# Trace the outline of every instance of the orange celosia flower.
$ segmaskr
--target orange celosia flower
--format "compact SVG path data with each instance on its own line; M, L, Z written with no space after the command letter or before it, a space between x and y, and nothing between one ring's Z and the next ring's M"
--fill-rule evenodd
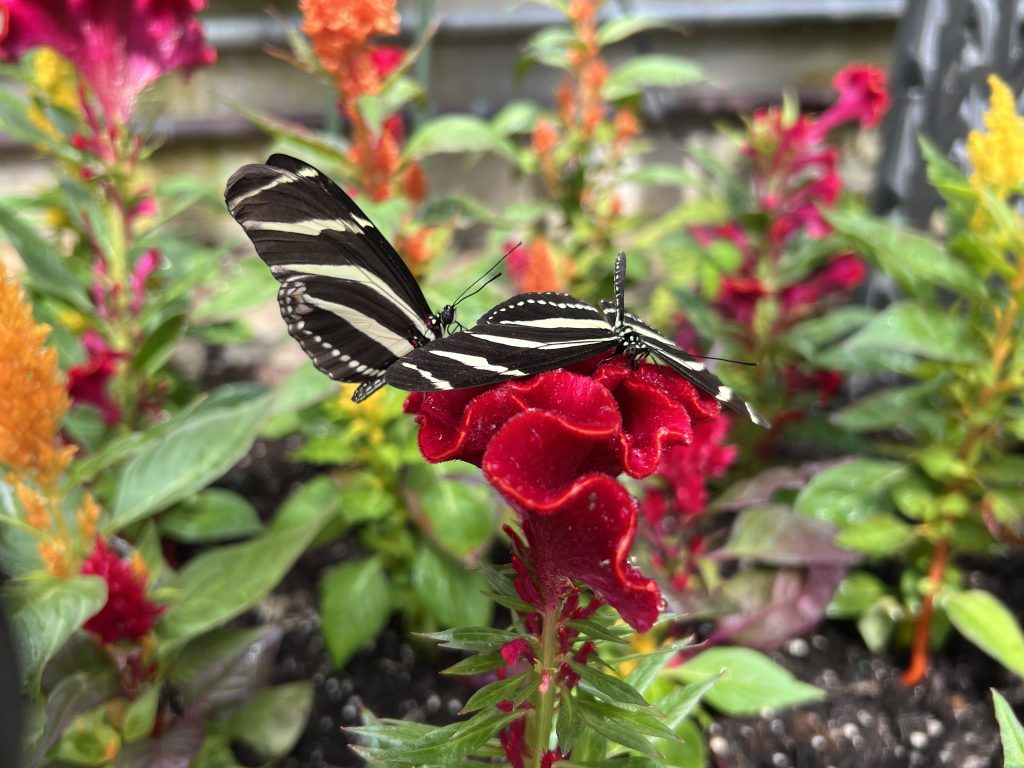
M545 238L537 237L530 241L525 248L513 251L508 258L509 273L516 282L518 290L522 292L535 292L560 291L565 289L564 281L560 278L556 266L556 259Z
M299 8L303 16L302 30L311 38L314 51L322 65L335 79L341 92L350 98L365 94L375 93L380 87L381 77L378 70L373 64L368 39L376 35L396 35L399 29L399 19L395 0L354 0L350 2L339 2L335 0L300 0Z
M430 246L430 239L436 229L429 227L425 227L412 233L398 235L395 240L396 249L401 254L413 273L418 274L422 272L424 265L433 257L433 252Z
M0 390L3 394L4 406L0 411L0 462L16 474L25 475L46 487L66 468L74 449L60 445L58 434L61 422L69 407L68 396L57 365L57 350L44 344L50 327L35 322L20 289L8 276L0 263L0 347L4 356L4 363L0 368Z
M555 125L545 118L539 118L532 133L532 149L539 155L545 155L551 152L557 144L559 139L559 135Z
M425 199L427 191L427 179L422 167L419 163L411 162L403 173L400 182L401 189L405 197L415 204L419 204Z
M615 143L619 148L638 134L640 130L640 124L635 112L629 108L624 108L617 111L614 119L615 137Z

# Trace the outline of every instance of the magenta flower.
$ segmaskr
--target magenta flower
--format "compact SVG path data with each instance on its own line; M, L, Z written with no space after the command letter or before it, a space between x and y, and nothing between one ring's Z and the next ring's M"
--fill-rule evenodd
M205 43L201 28L195 16L206 5L204 0L24 0L0 0L0 9L6 17L6 34L0 44L0 58L13 61L34 47L49 46L71 61L90 88L110 127L123 126L130 118L139 95L148 86L170 71L180 70L186 73L197 67L213 64L216 52Z
M138 640L150 632L156 619L165 608L151 602L146 595L146 575L139 560L122 559L102 538L96 538L94 550L82 565L81 573L97 575L103 578L107 585L108 593L107 601L101 610L84 624L84 629L98 637L103 644L111 645L121 640Z
M90 330L83 335L83 343L87 356L86 362L72 367L68 373L68 391L73 403L86 403L95 407L101 412L105 426L110 426L121 421L123 413L108 391L109 382L116 372L117 366L124 354L113 351L102 337L94 331Z

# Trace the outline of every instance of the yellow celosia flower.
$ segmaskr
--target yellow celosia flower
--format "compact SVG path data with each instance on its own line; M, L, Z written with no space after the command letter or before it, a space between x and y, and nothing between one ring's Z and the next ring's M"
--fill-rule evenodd
M38 549L44 567L51 575L62 578L69 576L71 572L66 543L60 539L52 539L39 542Z
M1024 182L1024 120L1017 114L1014 95L1005 82L994 74L989 76L988 81L991 90L990 107L983 118L986 131L971 130L967 138L967 154L974 169L970 179L971 185L979 189L983 187L991 189L1003 200Z
M368 443L372 446L383 444L386 437L384 428L386 424L400 413L401 405L396 402L392 392L384 391L360 403L352 403L351 396L358 384L345 384L340 388L336 406L340 415L348 421L351 433L357 435L365 435Z
M0 390L3 394L3 406L0 410L0 463L16 474L28 477L47 488L67 466L74 451L74 447L61 445L58 439L60 424L69 407L68 396L58 368L56 350L45 345L50 327L35 322L20 289L8 276L0 263L0 348L4 363L0 367Z
M80 539L83 543L87 544L93 540L96 536L97 524L100 514L100 508L95 502L91 494L87 494L81 506L76 512L76 521L78 525Z

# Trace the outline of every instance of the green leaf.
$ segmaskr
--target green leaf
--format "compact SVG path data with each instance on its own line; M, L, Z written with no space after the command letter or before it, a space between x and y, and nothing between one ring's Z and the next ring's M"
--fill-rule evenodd
M654 704L655 708L664 713L669 727L675 728L685 720L713 686L720 680L720 676L714 676L702 681L693 682L673 689Z
M76 717L91 710L116 695L119 690L119 681L116 669L108 662L78 670L64 676L48 692L45 705L46 720L38 739L33 745L33 753L25 762L26 767L37 765L43 757L60 738Z
M505 105L491 120L491 128L500 136L506 137L516 134L526 134L532 131L538 118L542 113L540 108L535 102L528 100L515 100Z
M563 26L548 26L543 28L530 37L526 44L524 56L526 60L536 62L549 67L565 69L568 65L568 49L575 44L575 38L571 30Z
M664 759L659 765L666 765L675 768L704 768L708 764L707 747L703 734L699 726L691 719L684 719L675 730L680 741L660 741L656 743L658 748Z
M1004 768L1024 768L1024 729L1006 700L997 690L991 689L996 717L999 724L1000 733L1004 756Z
M759 652L744 648L723 648L711 648L672 671L680 678L689 681L703 681L720 674L723 670L727 673L705 694L705 700L716 709L730 716L757 715L766 707L777 709L823 700L826 692L798 680L789 672Z
M263 758L281 758L291 751L302 734L312 709L314 692L312 681L302 680L265 689L259 692L232 720L232 732L238 739L254 749Z
M952 624L967 639L1012 672L1024 677L1024 634L1014 614L995 596L983 590L969 590L950 595L944 602L944 608Z
M850 564L858 559L833 544L836 531L834 526L820 520L796 513L779 504L759 507L749 507L741 512L734 523L727 543L716 555L724 558L739 559L749 559L780 566L804 566L814 564Z
M78 576L67 579L48 578L40 581L12 583L3 589L3 599L10 616L12 630L22 673L22 682L32 690L37 689L43 666L85 621L97 613L105 604L107 597L106 583L99 576Z
M894 484L906 476L907 468L902 462L867 459L856 459L829 468L815 476L799 493L794 503L795 509L802 514L833 523L841 528L876 513L891 511L892 504L888 491Z
M591 666L570 660L569 665L580 677L582 686L589 691L608 702L614 704L628 704L640 706L648 706L647 700L627 682L617 677L603 673Z
M841 619L852 618L862 615L883 596L887 593L887 585L875 575L859 570L848 574L840 584L827 609L827 617Z
M917 540L918 536L914 528L890 514L871 514L863 519L852 522L843 529L835 538L835 543L842 547L872 556L884 556L893 555L908 548Z
M658 753L647 737L651 735L660 737L671 736L671 732L665 734L666 729L663 725L657 733L651 734L650 715L647 722L642 724L637 722L636 713L609 703L586 698L578 697L576 701L576 710L586 726L610 741L651 757L657 757Z
M42 292L61 299L80 311L91 314L94 310L79 283L66 265L57 247L46 241L39 232L7 204L0 202L0 227L26 266L32 287Z
M264 396L222 407L200 410L174 425L156 439L147 442L122 471L113 504L113 512L105 533L115 532L195 493L222 475L246 454L254 441L270 403L270 397Z
M321 517L301 526L265 533L247 542L212 549L199 555L185 565L174 585L179 592L159 621L158 630L160 636L178 641L184 641L237 616L264 598L289 570L322 526L325 518Z
M499 652L491 652L478 654L465 658L443 670L444 675L465 675L469 676L482 674L505 667L505 663Z
M376 637L384 628L392 609L387 580L378 557L363 560L346 562L331 569L322 579L320 585L320 611L325 642L335 667L340 668L364 645Z
M484 120L470 115L447 115L429 121L418 128L405 146L403 154L406 159L421 159L432 154L492 152L515 162L515 148L506 138L500 135Z
M515 633L510 631L495 629L488 627L468 627L466 628L458 628L427 634L426 636L440 643L442 647L458 650L463 650L477 652L486 652L499 649L505 644L520 637Z
M622 99L641 93L650 87L661 87L674 88L693 84L701 81L703 77L701 69L696 62L680 57L664 54L645 54L631 57L614 68L602 88L601 93L604 98L611 101Z
M148 736L153 730L160 698L161 686L153 684L149 686L143 693L129 703L125 709L124 724L122 729L124 741L129 743Z
M152 376L161 369L173 353L177 344L184 335L186 327L186 317L182 315L172 315L151 333L147 335L132 362L132 368L148 376Z
M271 670L283 633L281 628L271 623L260 627L245 629L229 626L215 629L191 640L174 656L167 668L167 680L181 696L186 706L201 705L215 700L220 706L247 701L265 682Z
M830 422L842 428L856 432L867 432L914 426L928 430L941 429L937 417L932 424L925 416L934 414L934 407L927 401L935 394L939 380L932 380L921 384L895 387L877 391L830 415Z
M597 41L599 47L605 47L626 39L636 34L652 29L663 29L667 25L655 19L628 16L610 19L600 25L597 31Z
M899 287L903 294L927 300L933 293L932 286L937 286L981 300L987 295L985 285L979 274L967 264L948 251L941 243L877 218L849 211L826 212L826 217L837 231L853 241L858 252L871 256L878 265Z
M440 554L428 542L422 542L412 568L412 581L415 592L421 603L442 628L490 624L494 605L483 593L486 583L480 575L466 569L464 565Z
M262 260L254 255L248 255L230 264L217 281L211 287L214 291L194 309L193 318L198 322L226 321L246 315L249 311L266 303L269 297L276 295L278 283Z
M245 498L234 492L219 488L208 488L198 494L195 498L159 518L159 529L165 535L178 541L192 543L221 541L242 538L258 532L262 529L257 512Z
M432 536L448 551L462 557L476 554L487 546L496 526L496 512L493 492L489 486L475 477L455 474L450 470L441 469L437 465L420 463L410 469L407 480L409 504L416 510L416 518L424 517Z
M785 337L785 344L809 361L813 361L824 347L833 344L860 329L877 314L877 310L859 306L843 306L830 311L821 316L798 323Z
M529 670L511 678L497 680L486 685L473 693L462 709L464 713L473 712L488 707L496 706L499 702L504 701L522 700L524 692L527 696L539 687L540 680L538 675Z
M983 360L982 345L972 332L966 320L949 310L922 306L908 301L895 303L880 311L858 332L842 344L840 348L847 352L865 350L872 352L892 352L921 357L942 362L979 363Z

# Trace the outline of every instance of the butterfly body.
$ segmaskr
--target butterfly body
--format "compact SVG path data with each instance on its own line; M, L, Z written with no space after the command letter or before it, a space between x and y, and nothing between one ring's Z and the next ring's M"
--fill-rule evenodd
M432 312L419 287L400 256L361 209L342 189L311 165L286 155L274 154L263 164L244 165L230 177L225 190L225 203L279 283L278 304L290 335L295 338L317 368L337 381L360 382L352 398L359 403L383 385L385 371L405 355L443 337L454 320L454 308L450 304L437 313Z
M432 391L469 388L527 376L581 362L601 354L624 354L637 364L652 355L685 377L696 387L716 397L722 405L761 426L768 427L767 420L709 371L706 365L680 349L675 343L624 308L625 254L619 253L615 267L615 301L602 301L600 310L566 293L528 293L515 296L491 309L473 328L451 335L405 357L385 374L387 383L411 391Z

